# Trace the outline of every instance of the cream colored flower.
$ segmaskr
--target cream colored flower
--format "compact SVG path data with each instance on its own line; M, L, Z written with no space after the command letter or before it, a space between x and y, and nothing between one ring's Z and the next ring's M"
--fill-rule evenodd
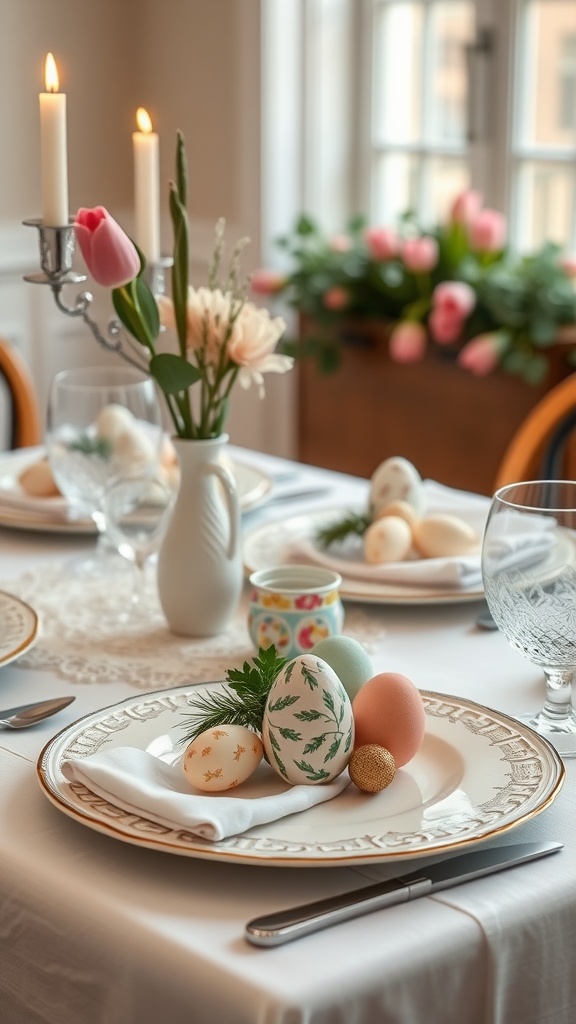
M229 293L224 293L220 290L201 287L196 289L189 285L188 292L187 315L187 343L190 350L202 350L205 359L214 365L218 362L221 348L225 341L231 319L237 303ZM173 331L176 327L173 303L170 299L164 296L158 296L158 303L162 325Z
M246 301L236 321L228 346L229 359L241 367L238 377L241 387L248 388L253 382L257 385L260 397L264 397L263 374L269 372L283 373L291 369L294 360L290 357L275 353L274 349L286 326L282 317L271 318L268 310Z

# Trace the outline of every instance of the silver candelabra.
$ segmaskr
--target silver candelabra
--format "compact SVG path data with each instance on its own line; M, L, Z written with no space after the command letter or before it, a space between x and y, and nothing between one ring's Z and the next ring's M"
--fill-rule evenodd
M81 318L99 344L106 350L117 354L127 362L143 372L148 372L148 365L143 359L142 348L124 332L122 325L118 319L112 317L107 326L107 332L103 333L89 312L93 302L93 295L88 290L79 293L73 306L67 305L63 298L64 286L82 284L87 276L73 271L75 244L75 229L72 223L62 226L45 226L39 218L23 221L26 226L37 227L39 234L40 259L41 273L24 276L24 280L31 283L47 285L51 288L57 307L67 316ZM166 272L173 264L172 257L161 256L158 262L147 264L144 272L147 283L155 297L166 294Z

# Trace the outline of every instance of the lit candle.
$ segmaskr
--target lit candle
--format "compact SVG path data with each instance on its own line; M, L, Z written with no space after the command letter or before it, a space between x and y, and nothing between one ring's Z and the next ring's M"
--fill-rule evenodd
M137 111L136 117L138 129L133 135L135 205L135 240L149 263L158 263L160 256L159 166L159 137L152 129L152 122L146 110L140 106Z
M47 226L61 226L69 223L68 201L67 149L66 132L66 95L59 92L59 80L57 68L53 55L48 52L45 63L45 84L46 92L40 94L41 154L42 204L42 223Z

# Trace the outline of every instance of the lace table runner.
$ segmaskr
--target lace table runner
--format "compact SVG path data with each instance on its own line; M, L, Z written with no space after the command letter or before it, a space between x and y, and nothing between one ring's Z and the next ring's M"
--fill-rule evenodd
M129 614L132 577L130 572L117 572L97 577L72 573L67 566L59 564L29 572L20 578L0 585L32 606L40 616L41 637L37 645L19 659L18 666L40 669L49 668L66 680L81 684L124 682L136 688L155 690L225 678L227 669L238 667L254 656L255 652L248 635L244 602L240 604L236 619L226 631L216 637L201 639L189 639L176 636L169 632L158 602L153 579L148 582L146 594L147 608L139 613ZM382 626L368 610L347 606L343 632L362 643L369 654L382 634Z

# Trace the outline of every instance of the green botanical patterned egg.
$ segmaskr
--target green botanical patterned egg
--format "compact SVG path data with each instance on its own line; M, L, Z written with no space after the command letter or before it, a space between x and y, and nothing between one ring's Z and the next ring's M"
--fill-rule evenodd
M354 737L354 724L351 702L340 680L332 668L321 658L308 654L295 658L287 663L277 677L269 693L263 718L262 735L266 755L272 767L284 779L292 784L322 784L338 776L347 765L351 755Z

